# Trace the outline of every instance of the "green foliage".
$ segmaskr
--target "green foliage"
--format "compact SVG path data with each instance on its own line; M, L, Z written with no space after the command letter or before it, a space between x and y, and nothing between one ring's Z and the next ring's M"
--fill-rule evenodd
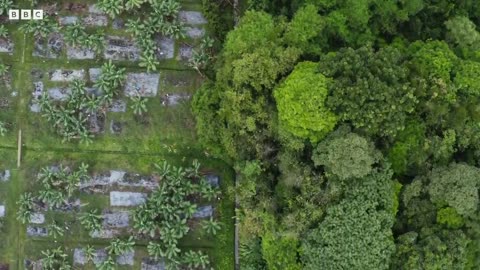
M326 108L324 103L327 95L327 85L328 79L320 73L316 73L317 65L312 62L304 62L297 64L294 70L286 79L275 91L274 95L277 105L280 127L301 138L308 139L313 143L317 142L321 139L334 128L337 120L335 115Z
M412 64L418 74L425 78L432 79L440 79L445 83L450 82L453 68L456 63L457 58L444 41L432 41L422 42L418 41L411 44L409 49L412 53L413 61L412 59Z
M322 31L324 26L324 21L318 13L318 9L313 5L306 5L297 11L294 16L292 20L288 25L285 32L284 37L287 44L301 49L305 52L314 51L316 50L312 42Z
M457 212L454 208L450 207L440 209L437 213L437 222L440 224L444 224L449 228L453 229L457 229L463 226L464 224L464 219Z
M393 211L394 205L394 190L390 172L375 172L359 181L354 181L345 192L344 197L339 203L328 208L326 217L318 226L309 233L302 247L303 251L302 259L305 264L305 269L388 269L391 256L395 250L391 228L394 221Z
M448 31L447 34L447 40L457 46L466 54L465 50L469 51L472 50L478 50L480 47L480 33L476 29L475 23L471 21L468 17L462 16L455 16L446 21L445 25Z
M334 179L345 180L353 178L362 178L369 174L373 169L374 164L378 162L381 158L381 154L376 150L373 144L366 139L354 133L350 133L347 129L342 128L328 136L324 141L320 142L314 151L312 158L316 166L324 166L328 176L333 180Z
M461 215L465 217L471 215L477 210L479 202L478 185L480 177L480 169L465 164L457 163L453 163L446 167L442 167L434 168L429 176L430 182L428 189L431 201L439 207L445 206L449 206L453 208Z
M425 126L417 121L411 121L406 124L406 128L399 132L395 142L389 150L387 157L392 166L393 171L398 174L402 174L407 173L408 169L416 168L418 166L422 166L427 157L423 154L424 152L423 146L425 139Z
M298 240L295 238L287 235L285 236L276 236L272 233L267 233L263 236L262 243L262 253L267 265L267 269L276 270L298 270L302 269L301 265L297 262L297 258Z
M234 20L233 17L233 8L224 1L218 0L202 0L203 13L208 22L208 26L211 31L215 36L215 39L222 41L224 40L227 34L233 27Z
M405 58L399 50L393 47L383 48L376 52L369 48L363 47L357 50L349 49L342 49L337 53L329 54L321 60L320 69L324 75L333 79L329 88L330 94L327 103L332 110L339 116L340 120L351 122L354 127L364 130L369 134L377 134L381 136L393 137L405 127L405 121L409 114L413 112L417 101L414 93L414 89L408 82L409 71L405 64Z
M193 104L193 109L196 114L198 132L201 140L208 149L227 158L267 158L272 151L273 145L267 142L273 137L273 122L269 117L275 114L274 105L270 103L272 89L281 75L285 74L292 69L298 57L299 51L295 48L285 48L282 44L281 34L284 28L283 24L276 23L270 15L260 12L254 12L248 11L244 16L236 29L228 34L223 53L223 67L216 72L218 80L213 84L207 84L196 93Z
M454 67L455 72L455 76L454 81L455 85L459 90L459 92L465 94L475 96L480 96L480 83L478 79L480 76L480 63L473 61L465 60L460 62Z
M429 228L424 230L419 234L415 232L408 232L398 237L397 249L395 254L392 258L392 268L395 269L403 268L408 269L426 269L430 270L437 269L465 269L467 253L467 246L469 241L465 234L460 230L445 230L437 228Z

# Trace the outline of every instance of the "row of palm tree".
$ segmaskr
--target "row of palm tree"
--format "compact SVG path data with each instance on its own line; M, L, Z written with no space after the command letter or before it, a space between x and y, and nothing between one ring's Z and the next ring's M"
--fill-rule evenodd
M59 102L52 100L46 92L42 94L39 100L39 104L44 116L53 126L57 134L63 137L63 141L69 141L73 139L79 139L81 143L90 144L93 136L90 131L88 125L88 119L92 114L99 113L103 113L108 105L112 103L114 97L118 94L118 90L125 80L125 68L118 68L110 61L102 65L102 72L95 85L102 94L98 96L93 93L87 93L86 89L85 82L80 80L75 80L70 84L71 92L65 102Z
M99 53L103 50L105 46L104 39L104 34L103 30L99 30L95 33L87 33L86 29L84 25L77 22L75 24L69 25L65 27L63 32L65 41L72 46L77 46L93 50L98 53Z
M78 188L81 181L88 179L88 165L82 163L82 165L76 170L71 171L67 168L61 165L57 168L47 167L42 168L40 173L38 174L37 181L40 182L43 188L39 192L38 199L49 206L49 208L54 208L62 206L73 194Z
M178 13L180 9L180 3L176 0L153 1L135 0L130 0L125 3L125 10L128 11L134 10L141 7L144 3L148 2L150 5L150 13L143 19L138 18L129 20L126 25L127 31L133 35L142 52L140 58L139 66L147 69L147 71L155 71L159 63L157 59L157 54L158 48L154 39L157 34L164 36L179 38L185 38L185 28L183 24L178 18ZM104 9L107 13L115 13L114 9L110 10Z
M106 249L107 250L109 255L112 256L117 256L134 251L135 242L133 237L131 235L129 238L124 240L118 239L118 238L111 241L109 245Z
M156 165L160 179L158 188L150 195L145 204L138 207L133 214L134 228L141 234L147 235L157 240L149 243L148 248L149 255L156 259L164 258L169 266L169 269L176 269L183 263L191 263L196 264L200 261L187 262L182 260L181 250L179 248L179 241L191 230L187 223L198 209L197 205L191 202L190 198L197 194L204 196L212 194L218 195L218 190L207 182L199 173L200 166L199 162L195 160L190 168L185 169L181 167L172 166L165 162ZM212 218L202 222L202 227L207 233L216 234L220 228L220 223ZM190 259L194 257L194 253L190 253Z
M35 36L46 37L51 33L59 30L60 28L57 21L51 17L47 16L43 16L45 17L41 20L29 20L22 24L19 28L19 30L25 33L33 33L34 35Z
M17 215L17 219L24 224L29 223L33 215L36 201L40 201L46 204L51 209L64 205L67 201L78 188L80 182L86 180L88 177L88 165L83 163L76 171L71 171L61 165L55 169L51 167L42 168L40 173L38 175L37 180L41 185L42 187L36 196L29 192L22 194L17 202L18 208ZM54 237L63 236L64 230L55 222L49 226L49 231Z

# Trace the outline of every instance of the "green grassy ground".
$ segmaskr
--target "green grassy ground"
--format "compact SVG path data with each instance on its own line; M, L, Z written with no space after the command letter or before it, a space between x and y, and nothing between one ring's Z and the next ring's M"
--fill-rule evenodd
M9 97L9 108L0 108L0 120L9 123L9 133L4 137L0 137L0 169L12 169L12 176L9 182L0 182L0 203L6 204L7 210L0 232L0 264L5 263L10 265L10 269L24 269L23 264L24 259L38 259L41 250L60 245L69 250L90 243L100 247L105 247L109 241L92 239L79 226L72 214L62 214L47 212L46 225L52 220L72 222L72 229L63 237L58 239L46 238L28 238L25 233L26 228L15 219L16 201L22 192L35 190L35 176L41 167L58 163L78 165L82 162L90 164L92 172L104 172L110 169L119 169L146 174L154 172L152 164L164 160L176 165L189 165L193 159L198 159L206 170L215 172L221 176L221 190L226 194L226 190L233 185L233 171L223 162L209 158L202 150L195 138L194 123L188 101L174 107L161 106L160 97L166 93L185 93L192 94L202 81L195 72L188 70L184 64L173 60L163 61L159 71L162 81L156 98L151 98L148 103L147 123L139 123L127 104L127 113L108 113L104 134L97 135L93 144L87 146L75 142L63 143L41 115L30 112L28 106L32 96L33 84L30 72L35 68L45 72L59 68L67 69L101 67L102 59L88 60L45 59L32 57L33 45L33 37L27 36L16 30L18 24L7 25L15 44L14 55L0 54L0 61L11 66L13 89L19 94L15 97ZM233 269L233 198L223 195L216 207L216 214L224 225L221 233L214 238L199 237L198 232L190 234L181 244L183 248L193 247L205 250L210 254L216 269ZM94 207L102 208L108 206L108 196L76 194L82 201L90 204L85 208ZM20 168L16 168L16 159L17 135L20 128L23 133L23 147L22 164ZM112 134L108 131L111 119L125 123L125 132L119 135ZM140 258L146 257L145 243L140 242L136 248L136 264L132 269L139 269ZM184 1L184 10L202 10L198 0ZM119 65L127 68L127 71L140 71L136 63L115 62ZM0 83L0 98L9 96L12 92ZM179 79L186 80L188 85L174 88L173 82ZM28 5L26 0L16 4L23 7ZM107 33L118 34L109 27ZM90 265L84 269L93 269Z

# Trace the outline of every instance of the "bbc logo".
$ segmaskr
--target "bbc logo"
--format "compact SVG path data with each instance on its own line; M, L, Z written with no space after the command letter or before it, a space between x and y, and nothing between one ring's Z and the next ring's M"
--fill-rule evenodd
M37 20L42 20L44 15L43 10L39 10L35 9L36 10L24 9L19 10L17 9L10 9L9 12L9 19L12 20L32 20L30 19Z

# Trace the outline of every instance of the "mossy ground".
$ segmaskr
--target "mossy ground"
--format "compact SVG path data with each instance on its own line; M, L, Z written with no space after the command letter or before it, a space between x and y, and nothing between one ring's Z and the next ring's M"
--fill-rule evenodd
M87 145L76 142L64 142L40 114L30 112L29 103L32 97L33 83L31 76L32 69L38 69L44 72L59 68L69 69L98 67L102 66L103 59L87 60L67 60L64 55L59 59L47 59L32 57L33 45L33 38L17 30L19 23L6 25L15 44L14 55L0 54L0 60L11 67L13 82L13 90L19 94L15 97L9 97L10 103L9 107L0 109L0 120L9 123L9 131L6 136L0 138L0 170L11 169L12 176L9 182L0 182L0 204L5 204L7 209L0 233L0 264L5 263L10 265L10 269L24 269L24 259L38 259L41 255L41 251L53 247L62 246L68 249L71 259L73 253L72 248L83 246L88 243L102 248L108 244L108 240L93 239L80 227L73 214L46 212L46 225L54 219L61 222L71 222L71 228L64 236L57 239L48 238L31 238L26 236L26 226L20 224L16 219L16 203L21 193L36 190L35 177L41 167L54 164L69 164L75 167L84 162L90 165L90 172L103 172L113 169L119 169L146 174L154 171L153 164L165 160L171 164L187 166L195 159L199 160L205 170L213 171L221 177L222 198L216 206L216 213L224 225L220 234L213 238L199 237L198 232L188 235L181 244L182 248L192 247L202 249L209 253L216 269L233 269L233 198L229 197L226 192L233 183L234 172L223 162L210 158L200 147L195 137L195 124L191 113L189 100L176 106L162 106L160 97L167 93L185 93L192 94L201 82L201 78L179 61L171 60L161 62L159 72L162 80L157 96L148 101L148 111L143 121L138 121L127 104L127 113L108 113L104 133L96 136L92 144ZM83 203L89 203L83 209L108 207L109 197L100 195L89 195L77 194ZM134 269L139 269L140 259L147 256L145 247L147 242L138 242L136 250ZM125 123L124 132L118 135L110 133L109 128L111 119ZM22 160L20 168L16 168L17 150L17 135L20 128L22 132ZM201 10L201 4L193 0L183 2L183 10ZM127 72L141 70L136 63L122 62L115 62L117 66L127 67ZM188 84L182 87L175 87L170 83L178 79L186 80ZM6 97L12 94L0 85L0 96ZM28 1L17 1L18 7L29 7ZM110 26L106 29L106 33L116 33ZM119 269L132 269L132 267L119 267ZM94 268L90 265L84 269Z

